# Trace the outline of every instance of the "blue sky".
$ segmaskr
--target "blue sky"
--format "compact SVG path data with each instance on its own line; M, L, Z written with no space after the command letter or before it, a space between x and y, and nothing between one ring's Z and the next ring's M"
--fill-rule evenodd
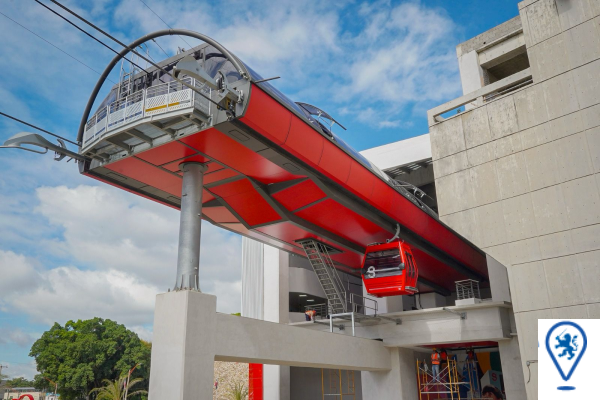
M221 2L166 0L144 0L169 26L196 30L217 39L265 77L282 76L272 83L294 100L312 103L326 110L349 129L341 135L357 151L427 133L426 110L461 95L455 49L456 45L517 15L517 0L470 0L301 2L288 0L275 2L234 0ZM64 324L67 320L100 316L122 322L146 339L151 339L154 295L172 286L175 268L178 212L80 176L75 165L24 152L0 149L0 354L0 364L10 366L5 372L12 376L33 376L36 367L27 355L32 342L55 321ZM0 110L74 140L84 105L99 75L0 14ZM217 295L220 312L240 311L240 237L204 223L200 282L203 290ZM1 3L0 11L97 71L103 70L113 54L32 1L8 0ZM166 28L164 23L138 0L69 1L63 2L127 43L150 31ZM32 130L0 116L0 143L17 132ZM156 40L169 55L187 44L177 37ZM149 49L153 59L165 58L161 49L151 42ZM110 78L118 82L118 69ZM199 42L186 38L192 46Z

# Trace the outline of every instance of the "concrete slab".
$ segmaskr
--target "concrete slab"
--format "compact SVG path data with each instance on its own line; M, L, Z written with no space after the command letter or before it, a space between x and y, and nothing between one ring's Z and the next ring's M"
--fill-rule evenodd
M582 109L600 103L600 79L597 78L600 76L600 59L591 63L585 65L572 71L574 84L577 85L577 90L576 94L579 104ZM571 96L571 92L569 92L569 96Z
M467 148L471 148L488 142L492 140L488 119L487 108L486 106L482 106L467 112L466 112L461 115L466 145Z
M457 116L447 120L442 123L430 127L430 135L433 161L435 160L466 150L461 116Z
M504 265L508 267L511 264L510 259L509 247L508 244L503 244L499 245L482 248L487 254L497 260Z
M526 161L529 184L532 191L554 185L559 183L558 176L558 162L556 154L556 142L550 142L524 151L524 156Z
M474 201L474 196L470 178L470 174L469 170L463 170L436 180L438 202L439 212L441 216L471 208L473 207Z
M524 361L529 360L538 360L538 319L548 319L552 318L552 314L551 310L537 310L535 311L524 312L515 314L515 319L516 319L521 351L522 357Z
M600 303L595 303L591 304L587 304L586 306L588 314L588 318L595 319L600 319Z
M529 149L534 147L548 142L552 140L549 123L545 123L522 131L517 134L521 137L521 141L523 150Z
M592 225L571 230L571 236L573 248L573 253L579 253L592 251L600 249L600 224Z
M543 102L539 100L545 98L542 91L543 87L539 84L535 84L515 93L513 97L516 109L519 129L523 130L545 122L548 120L548 116L546 108Z
M600 223L600 197L597 186L596 181L594 176L589 176L570 181L563 184L563 194L568 215L569 227L574 228Z
M576 257L582 284L584 301L587 303L600 303L600 297L600 275L598 272L600 269L600 251L593 251L579 254Z
M567 71L571 68L571 65L567 48L569 40L568 33L561 33L542 42L529 49L529 53L531 57L530 62L532 70L537 73L535 82L538 83L554 77Z
M469 165L472 166L480 165L492 161L495 157L495 143L494 141L483 144L467 149L466 153Z
M594 128L600 126L600 104L593 106L581 110L583 125L583 129L589 129Z
M515 266L509 267L509 277L513 294L513 301L515 312L528 311L542 309L550 307L550 297L543 263L539 261L522 264Z
M565 31L575 27L594 17L592 6L588 0L580 0L576 1L566 0L556 0L556 5L559 16L560 24L562 30Z
M593 173L593 168L585 132L581 132L576 134L563 138L556 142L557 170L558 181L563 182L583 177Z
M530 41L528 45L536 44L561 32L560 21L559 22L558 12L554 0L540 0L528 6L525 10L528 22Z
M568 216L561 186L556 185L530 193L531 194L536 222L539 234L544 235L564 230L565 226L569 226Z
M480 224L475 220L475 213L473 209L470 209L447 215L442 217L442 221L467 239L474 243L479 243L481 239L479 231Z
M520 346L523 365L523 372L524 374L528 399L538 399L538 363L532 363L529 367L525 366L527 361L534 361L538 359L538 319L547 319L552 318L552 314L550 310L537 311L515 314L519 336Z
M576 305L578 306L573 306L556 308L552 309L552 319L585 319L589 318L588 315L587 309L585 305Z
M475 166L470 169L470 174L471 184L474 196L474 205L479 206L495 202L500 200L500 190L499 188L495 162L490 162L482 165Z
M582 88L578 85L582 82L577 83L577 89L576 89L573 71L569 71L565 73L545 81L542 83L548 115L549 119L554 119L579 110L578 91ZM576 76L581 77L581 72ZM583 75L588 78L587 73ZM588 85L592 82L587 82Z
M503 211L507 240L509 242L530 238L538 235L537 230L531 197L532 196L528 193L508 199L502 200Z
M585 133L587 138L587 142L589 147L589 153L591 157L593 165L594 170L595 174L600 172L600 127L596 127L588 130Z
M478 207L474 209L475 217L481 225L481 247L487 248L488 247L506 243L506 232L503 215L503 211L501 202L497 202Z
M573 254L573 246L571 236L571 232L568 230L547 235L539 236L540 250L543 258L546 259L561 257Z
M494 140L516 132L519 130L516 111L514 103L513 96L507 96L494 101L488 104L487 109L491 135Z
M464 151L436 160L433 164L434 172L434 176L438 178L469 168L469 164L467 158L467 153Z
M501 158L506 156L512 154L522 151L522 145L521 136L517 133L499 139L494 142L495 146L495 158Z
M556 140L584 131L584 123L583 119L584 115L584 111L578 111L553 120L549 122L550 129L549 140Z
M506 157L500 158L496 161L496 168L497 172L501 198L505 199L523 194L530 191L530 187L527 172L527 165L524 154L521 152Z
M538 237L522 240L509 243L509 248L511 259L511 264L515 266L519 264L531 262L538 261L542 259L540 247Z
M588 21L572 28L566 34L568 38L568 47L567 45L569 63L571 68L576 68L600 58L600 30L597 20L588 20ZM585 0L574 3L577 4L583 4L587 2Z
M582 304L584 303L582 291L582 285L576 256L567 256L563 257L550 259L543 261L548 289L551 294L549 298L551 307L563 307Z

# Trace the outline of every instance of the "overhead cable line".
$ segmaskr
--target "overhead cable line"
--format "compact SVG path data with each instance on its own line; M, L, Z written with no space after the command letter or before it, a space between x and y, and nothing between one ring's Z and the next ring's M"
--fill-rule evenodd
M156 44L163 52L167 57L170 57L166 51L154 40L156 39L152 39L152 43L153 41L155 45Z
M114 53L118 55L118 52L108 45L91 34L74 23L59 13L52 9L47 6L38 0L33 0L42 6L68 23L97 42L99 43ZM142 70L147 74L150 74L147 70L126 57L122 57L129 62ZM163 82L162 79L158 78ZM116 83L111 80L111 82Z
M96 70L77 58L67 52L49 41L36 33L32 31L20 23L5 14L0 12L1 15L10 20L21 27L37 37L55 48L76 61L89 69L99 75L102 74ZM114 81L110 80L112 82L116 84Z
M176 77L168 71L159 65L150 60L143 55L138 52L125 44L100 28L95 25L91 22L55 0L51 0L52 2L71 14L93 28L97 30L117 43L134 54L148 62L161 71L166 74L172 77L176 81L187 87L200 95L218 107L222 107L218 103L209 97L204 94L200 89Z
M149 7L147 3L142 0L138 0L143 4L155 15L170 29L173 29L164 19L160 17L160 15L156 13L153 9ZM178 35L177 35L180 39L186 43L190 48L190 50L193 46L186 41L182 36Z
M0 111L0 115L1 115L8 118L25 125L50 135L68 142L77 146L79 146L79 143L70 140L60 136L27 122L7 114Z

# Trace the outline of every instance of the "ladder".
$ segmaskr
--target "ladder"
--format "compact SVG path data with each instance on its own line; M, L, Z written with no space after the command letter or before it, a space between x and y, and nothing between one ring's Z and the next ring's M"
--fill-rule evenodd
M343 283L325 245L313 239L308 239L298 242L303 248L312 267L317 276L320 283L326 295L329 307L329 314L335 314L345 313L348 311L346 293Z

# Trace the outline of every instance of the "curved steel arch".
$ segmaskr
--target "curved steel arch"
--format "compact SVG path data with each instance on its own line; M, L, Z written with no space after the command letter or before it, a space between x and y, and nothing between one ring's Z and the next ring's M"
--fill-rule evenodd
M83 114L80 124L77 137L78 142L82 141L84 129L90 114L91 109L102 86L115 65L134 48L146 42L159 37L173 35L182 35L198 39L211 45L224 54L227 59L231 62L241 75L250 78L248 71L242 63L222 45L208 36L193 31L182 29L169 29L167 30L160 30L143 36L137 39L130 44L115 56L107 66L100 77L91 94Z

